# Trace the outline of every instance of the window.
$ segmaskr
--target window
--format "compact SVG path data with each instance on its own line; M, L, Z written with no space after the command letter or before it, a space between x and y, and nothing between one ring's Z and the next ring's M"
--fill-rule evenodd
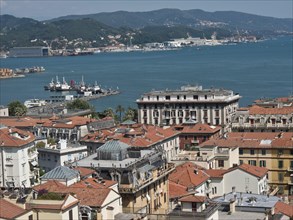
M28 220L33 220L33 215L29 215Z
M157 96L157 100L159 100L159 96Z
M254 150L250 150L250 155L254 155L255 153L255 151Z
M205 110L203 111L204 115L205 118L209 116L208 115L207 110Z
M184 95L184 100L186 100L186 95Z
M240 165L243 164L243 160L238 161L240 162Z
M205 99L207 99L207 95L205 95Z
M198 99L198 95L194 95L193 98L194 99L198 100L196 99Z
M217 194L217 187L214 187L214 193Z
M180 98L179 94L178 96L177 94L177 100L181 99Z
M239 155L243 155L243 149L239 149Z
M251 165L256 166L256 160L248 160L248 164Z
M290 153L292 156L293 154L293 150L291 148Z
M283 160L279 160L278 163L278 168L283 168Z
M219 117L219 110L215 110L215 116L218 117Z
M278 180L282 182L284 180L284 176L283 173L278 173Z
M73 211L71 209L69 212L69 220L73 220Z
M218 167L224 167L224 160L218 160Z
M262 155L266 155L266 149L262 149L261 151Z
M166 96L165 98L166 100L170 100L170 96Z
M283 154L283 150L278 150L278 155L282 155Z
M167 201L167 197L165 192L164 194L164 203L168 202Z
M266 167L266 161L264 160L260 160L260 167Z

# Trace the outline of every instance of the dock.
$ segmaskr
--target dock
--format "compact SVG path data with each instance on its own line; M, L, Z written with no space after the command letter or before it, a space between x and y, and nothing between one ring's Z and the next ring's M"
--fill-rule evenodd
M120 94L120 91L116 90L108 90L106 91L98 94L94 94L90 96L74 96L74 99L70 100L61 100L66 96L51 96L55 98L56 99L51 99L51 103L50 100L45 100L47 101L46 105L39 107L32 108L28 109L27 115L30 116L35 116L44 117L55 114L56 115L66 115L68 112L68 110L64 111L66 104L73 101L77 98L82 100L87 101L93 100L108 96Z

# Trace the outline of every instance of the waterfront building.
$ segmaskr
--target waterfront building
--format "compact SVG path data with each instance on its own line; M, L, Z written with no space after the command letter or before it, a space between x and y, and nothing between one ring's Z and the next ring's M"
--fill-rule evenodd
M97 149L97 154L94 154L77 162L80 167L94 168L100 177L104 179L118 181L118 189L122 199L123 213L134 213L165 214L169 204L168 189L168 176L174 169L174 164L168 163L163 153L149 150L144 150L138 151L136 154L129 152L130 146L120 141L109 141Z
M219 137L221 133L221 128L220 126L216 126L205 124L195 123L197 122L191 119L190 119L185 122L179 125L175 125L174 128L176 131L180 132L179 134L180 150L188 150L192 149L213 137Z
M0 117L8 117L9 115L9 111L8 107L2 106L0 106Z
M291 132L238 132L228 133L224 139L216 139L208 141L207 144L220 147L225 147L229 146L232 147L237 146L239 149L239 164L245 163L256 166L265 167L269 170L268 175L268 182L271 187L271 190L275 193L293 195L293 180L292 176L293 172L293 141L292 139L293 133Z
M293 131L293 116L292 118L293 110L293 106L292 108L293 101L292 97L285 97L283 98L256 100L253 106L245 108L238 109L233 118L232 123L232 131L241 132L283 132Z
M58 143L58 144L51 145L47 144L43 147L38 148L39 158L39 166L46 172L47 172L53 169L58 166L63 166L67 164L69 164L84 158L88 155L87 147L79 144L68 143L67 140L61 139L60 139Z
M111 140L118 140L130 146L130 149L133 153L138 152L143 149L144 150L161 149L164 153L168 161L169 161L178 154L179 150L179 132L175 130L171 127L167 128L158 127L158 126L138 124L132 121L126 121L117 126L110 129L104 129L87 135L81 139L81 143L87 146L89 150L90 154L95 153L98 148L107 142Z
M138 108L138 119L140 123L158 125L166 125L181 124L187 120L191 119L198 123L203 123L211 125L220 125L223 127L227 127L230 122L231 124L232 117L238 108L238 102L241 97L238 93L234 94L232 90L216 89L213 88L209 89L203 89L202 86L182 86L180 90L153 91L143 94L141 98L136 101Z
M35 146L35 138L33 134L29 132L14 128L0 127L0 186L3 187L13 188L16 187L18 188L23 187L31 187L38 180L39 172L37 167L38 163L38 154L37 150Z
M49 54L50 52L48 47L13 47L15 48L11 48L9 52L9 57L39 57L47 56L51 55Z

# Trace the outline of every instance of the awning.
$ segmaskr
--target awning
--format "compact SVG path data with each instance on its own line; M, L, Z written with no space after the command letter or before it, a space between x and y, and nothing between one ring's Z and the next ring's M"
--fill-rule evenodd
M37 161L30 161L31 165L35 167L35 166L39 166L38 165Z

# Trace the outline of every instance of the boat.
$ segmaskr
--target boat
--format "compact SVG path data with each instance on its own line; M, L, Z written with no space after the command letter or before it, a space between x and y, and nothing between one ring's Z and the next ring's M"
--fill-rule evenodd
M61 84L58 78L58 76L56 76L56 80L54 88L54 90L58 90L57 91L61 88Z
M90 89L94 95L95 94L101 93L101 88L97 83L97 81L95 81L95 83L92 88L91 86Z
M72 90L72 89L65 80L65 77L63 77L63 81L60 85L60 88L59 85L57 88L56 86L56 91L67 91Z
M0 59L4 59L8 57L7 56L6 54L0 54Z
M24 103L24 105L28 108L38 107L46 105L46 101L45 100L35 99L28 99L30 100L26 100Z
M50 85L44 86L45 90L51 90L51 91L55 90L55 83L53 77L51 81L49 84Z

